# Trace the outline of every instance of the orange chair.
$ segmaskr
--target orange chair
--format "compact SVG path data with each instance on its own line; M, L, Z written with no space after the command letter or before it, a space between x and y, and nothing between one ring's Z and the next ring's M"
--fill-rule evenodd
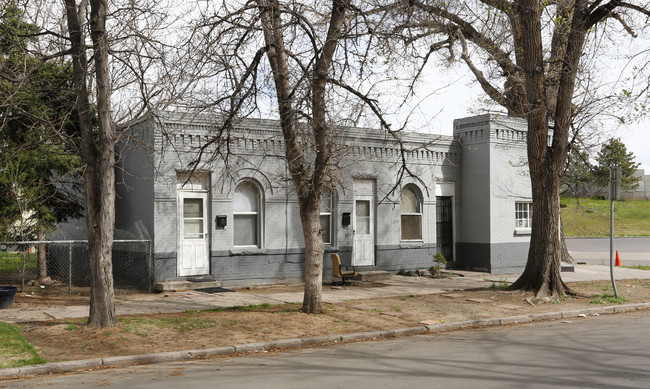
M332 273L333 277L339 278L343 279L340 284L346 284L348 278L357 276L356 270L352 265L352 271L343 271L342 266L350 267L351 266L341 264L341 260L338 254L333 253L331 256L333 269L332 267Z

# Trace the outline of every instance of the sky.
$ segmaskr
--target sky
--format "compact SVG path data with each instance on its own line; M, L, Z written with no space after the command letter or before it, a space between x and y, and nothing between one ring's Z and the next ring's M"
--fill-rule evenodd
M416 97L422 100L411 115L409 127L415 131L436 134L452 135L454 119L488 113L481 101L489 100L476 82L474 77L464 64L457 63L449 67L437 66L433 62L423 74L423 81L415 90ZM605 94L620 95L623 90L630 90L633 94L648 86L648 68L650 64L650 37L642 34L632 39L613 40L592 37L593 43L599 47L595 55L582 58L582 65L594 70L593 77L598 77L589 85L599 85L599 90ZM612 120L602 126L610 126L598 137L604 141L613 138L621 138L628 150L634 153L635 161L641 164L640 168L650 175L650 111L643 119L632 123L628 118L624 126ZM637 69L646 69L637 77L632 77ZM407 116L402 112L398 117L402 120ZM592 152L594 154L601 148L597 145ZM499 109L494 103L491 109Z
M437 75L439 82L431 81L425 89L436 90L423 101L418 109L422 117L429 116L438 112L435 118L422 126L428 133L437 134L452 135L454 119L477 115L488 112L480 110L480 100L486 98L478 85L468 83L473 77L468 74L447 72ZM646 174L650 174L650 113L647 118L639 122L624 126L619 126L610 130L612 135L607 135L606 139L610 137L621 138L628 150L634 153L635 161L641 164L640 168L646 170Z

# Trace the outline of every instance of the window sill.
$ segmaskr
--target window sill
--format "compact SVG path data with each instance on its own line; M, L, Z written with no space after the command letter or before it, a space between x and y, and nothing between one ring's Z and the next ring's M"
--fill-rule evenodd
M517 235L531 235L531 228L515 228L515 230L514 234Z
M420 248L424 247L424 242L421 240L406 240L408 241L402 240L404 241L400 241L400 248L410 249L411 248Z
M265 249L260 248L251 246L252 247L245 247L241 247L233 248L233 249L229 251L229 255L232 256L243 256L262 255L267 254L267 250Z

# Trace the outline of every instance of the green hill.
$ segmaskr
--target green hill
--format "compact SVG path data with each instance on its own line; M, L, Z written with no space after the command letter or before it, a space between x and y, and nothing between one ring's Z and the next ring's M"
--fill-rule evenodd
M562 219L565 235L571 237L609 236L610 232L610 200L604 200L567 197L562 197L561 202ZM650 201L615 201L614 233L618 236L650 236Z

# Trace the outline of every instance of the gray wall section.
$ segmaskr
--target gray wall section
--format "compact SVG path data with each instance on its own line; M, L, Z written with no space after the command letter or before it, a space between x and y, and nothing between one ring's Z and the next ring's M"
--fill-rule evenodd
M424 245L416 246L410 245L388 246L377 246L377 268L388 271L397 272L401 270L418 269L428 269L434 265L433 260L433 256L437 251L434 243L430 246Z
M486 271L494 275L505 274L511 274L523 271L526 264L529 246L528 243L502 243L492 244L459 242L457 245L457 251L463 258L463 268L471 270Z
M522 271L525 265L519 258L520 246L528 247L530 236L521 231L515 232L515 203L520 202L531 202L532 198L527 162L526 143L526 121L521 119L490 114L454 120L454 135L458 136L464 147L461 162L461 193L460 218L461 227L457 245L458 257L454 267L474 269L485 269L497 275L507 270L514 272Z
M177 259L176 252L160 252L158 251L154 253L155 274L157 281L164 280L170 280L176 278L177 270Z
M490 233L490 176L491 172L490 157L491 148L489 142L490 135L487 118L478 117L454 120L454 134L462 138L461 142L463 146L460 168L460 205L458 209L460 226L457 242L489 243L491 238ZM461 266L465 261L463 256L458 255L457 262Z
M489 272L491 267L490 259L491 253L491 248L489 243L461 242L457 242L456 247L456 251L459 258L455 263L455 267L463 269L482 271Z
M230 252L211 252L211 273L226 286L232 287L272 282L298 282L304 280L304 250L294 249L285 251L281 250L267 250L254 254L234 254ZM356 267L357 271L372 269L379 269L396 272L403 269L428 268L433 265L432 255L435 251L435 247L415 247L405 248L401 246L377 246L376 251L376 266ZM350 265L351 247L327 247L323 260L323 278L325 282L333 280L332 271L331 253L338 253L343 264ZM168 277L172 278L175 271L175 253L157 254L157 272L166 272Z
M148 126L141 123L135 125L129 129L130 133L128 139L137 141L121 142L117 147L117 153L119 157L116 173L116 217L115 228L132 232L136 223L143 223L149 236L140 236L136 238L152 238L154 234L153 228L154 212L153 189L154 166L152 158L152 147L153 141L152 129Z
M152 143L153 143L152 127L146 122L134 124L128 131L128 142L122 141L116 145L117 158L115 171L116 175L115 224L115 229L130 232L136 232L134 227L137 221L143 223L149 236L125 236L119 230L115 234L115 239L149 239L154 236L153 225L154 212L153 189L153 181L154 171ZM48 236L48 239L59 240L84 240L88 239L85 216L59 225L56 230Z
M529 242L525 241L526 242L513 242L492 244L490 249L491 251L491 266L490 273L495 275L504 274L510 274L522 272L526 265L529 248Z

